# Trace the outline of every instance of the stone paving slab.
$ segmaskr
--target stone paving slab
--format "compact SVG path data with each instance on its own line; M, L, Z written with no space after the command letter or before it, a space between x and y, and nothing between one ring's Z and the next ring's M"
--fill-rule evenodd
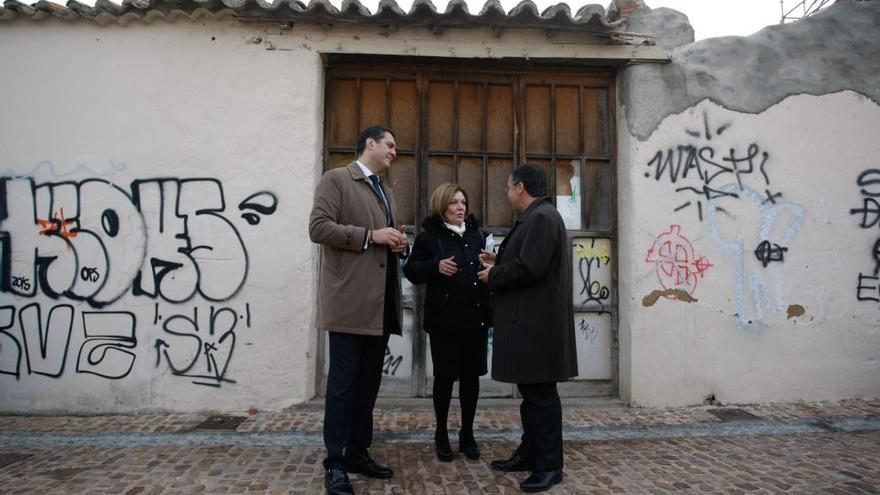
M566 441L565 481L548 493L557 494L683 494L824 493L835 494L880 493L880 432L832 433L805 435L751 436L649 440ZM75 448L50 448L32 447L18 450L33 457L0 469L0 492L7 494L209 494L258 493L310 495L322 493L321 446L274 447L177 447L103 448L86 446ZM356 491L365 494L519 494L518 483L525 475L518 473L498 473L488 468L489 460L507 456L516 445L512 442L482 443L483 458L472 462L459 455L453 463L437 463L431 444L377 444L373 450L374 456L397 471L392 480L374 480L352 475Z
M67 433L112 432L140 432L145 433L190 431L207 417L208 413L148 413L135 415L113 415L86 417L60 416L0 416L0 432L13 432L17 431ZM718 423L722 421L709 412L723 406L702 406L673 408L601 407L585 406L578 401L564 402L564 428L611 426L684 425L699 423ZM812 418L825 420L843 417L880 417L880 399L831 402L805 402L770 404L751 404L722 407L737 407L747 411L762 419L779 421ZM286 432L321 433L324 413L320 403L314 402L275 412L240 413L249 417L237 428L237 432ZM406 401L380 402L373 417L376 431L401 432L429 432L434 430L434 417L429 400L414 400L408 406ZM519 428L518 400L481 400L475 420L475 429L484 431L503 430ZM451 429L457 429L461 422L454 400L448 423Z

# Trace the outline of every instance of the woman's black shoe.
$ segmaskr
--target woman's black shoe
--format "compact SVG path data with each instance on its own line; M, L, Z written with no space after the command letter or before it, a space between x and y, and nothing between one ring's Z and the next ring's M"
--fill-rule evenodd
M480 457L480 451L472 434L468 435L463 435L459 434L459 451L463 453L469 460L478 460Z
M438 460L445 462L450 462L454 459L454 454L450 445L447 434L442 434L439 432L435 432L435 449Z

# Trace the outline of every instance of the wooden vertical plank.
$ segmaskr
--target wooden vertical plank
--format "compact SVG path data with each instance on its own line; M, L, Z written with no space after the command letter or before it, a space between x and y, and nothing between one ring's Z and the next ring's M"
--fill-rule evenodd
M360 115L359 131L371 125L387 125L386 116L386 85L385 80L370 80L365 79L361 81Z
M416 189L415 184L415 159L414 155L406 154L399 154L392 164L387 174L389 183L393 191L399 214L398 224L403 224L411 226L415 224L416 220L416 216L415 205L416 201L415 194Z
M483 129L484 125L483 114L483 103L482 84L459 84L459 95L458 102L459 122L458 131L459 151L478 152L483 149Z
M512 153L514 149L514 136L515 134L513 109L514 111L513 92L512 87L508 85L489 84L488 97L487 148L489 152Z
M552 154L552 144L550 109L550 86L527 85L525 91L525 147L526 154Z
M350 163L356 158L353 153L330 153L327 162L327 170L335 168L345 167Z
M607 162L599 161L588 161L585 166L584 195L584 204L586 205L587 229L596 230L610 231L612 226L611 213L611 200L612 196L610 167Z
M609 153L610 147L610 134L608 130L608 93L606 89L602 88L584 88L584 95L583 103L584 111L584 133L585 153L591 155L605 155Z
M390 127L394 132L398 149L414 150L416 146L416 138L418 127L418 99L415 81L391 81L390 85L391 97L389 102L390 110Z
M578 87L557 86L555 90L555 153L565 155L577 155L580 151L580 118L578 95Z
M428 184L426 200L428 203L434 191L440 184L453 181L453 158L449 156L430 156L428 160Z
M461 158L458 167L458 184L467 191L469 198L468 210L471 213L482 222L483 218L482 214L483 210L483 158Z
M354 147L358 131L356 116L357 109L356 104L356 97L357 85L355 79L337 79L330 82L329 89L331 93L330 106L327 110L327 117L329 122L328 145L332 147Z
M450 83L430 81L428 91L428 99L429 111L427 116L428 120L428 146L429 152L440 151L452 151L454 147L454 85Z
M513 169L513 161L510 159L488 159L488 182L487 186L488 196L487 226L501 228L510 228L513 224L513 213L509 202L507 198L505 186L510 175Z

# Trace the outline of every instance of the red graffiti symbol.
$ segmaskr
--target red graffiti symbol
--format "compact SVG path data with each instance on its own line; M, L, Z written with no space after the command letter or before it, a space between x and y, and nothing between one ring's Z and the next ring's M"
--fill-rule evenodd
M659 283L665 289L683 289L692 295L696 289L698 281L712 265L706 257L695 255L693 247L690 241L680 233L681 227L677 225L670 225L669 231L660 234L648 251L645 261L656 265L656 271Z
M65 238L71 239L77 237L77 233L68 231L68 225L76 224L74 220L64 218L64 211L62 207L59 212L54 212L52 220L38 219L37 222L41 228L40 235L58 235Z

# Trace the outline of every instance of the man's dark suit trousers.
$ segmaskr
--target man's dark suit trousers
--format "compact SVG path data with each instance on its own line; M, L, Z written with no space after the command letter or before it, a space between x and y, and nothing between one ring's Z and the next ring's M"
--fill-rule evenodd
M529 462L533 464L536 471L549 471L563 468L562 412L560 400L555 382L538 384L516 384L523 398L520 409L523 432L522 441L517 453Z
M385 350L389 337L387 332L382 336L364 336L329 332L329 349L330 365L327 379L323 436L327 452L327 457L324 462L326 468L344 469L344 456L353 456L364 452L371 446L373 431L373 411L381 381Z

